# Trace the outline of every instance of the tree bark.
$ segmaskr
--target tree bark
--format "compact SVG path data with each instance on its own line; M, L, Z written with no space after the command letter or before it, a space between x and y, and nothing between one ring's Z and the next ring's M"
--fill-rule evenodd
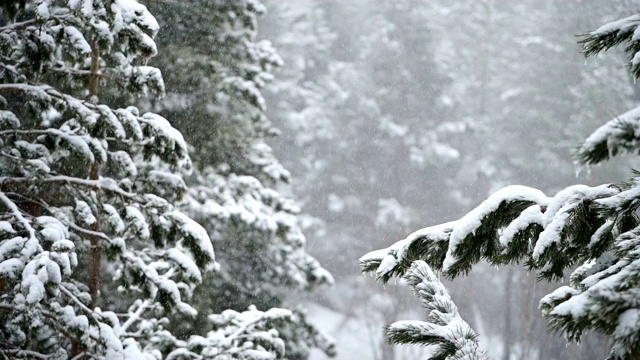
M91 73L89 77L89 92L91 98L95 97L97 101L97 99L99 88L100 77L98 71L99 73L99 62L100 58L99 51L96 40L93 40L91 46L92 51L91 56L91 66L90 71Z

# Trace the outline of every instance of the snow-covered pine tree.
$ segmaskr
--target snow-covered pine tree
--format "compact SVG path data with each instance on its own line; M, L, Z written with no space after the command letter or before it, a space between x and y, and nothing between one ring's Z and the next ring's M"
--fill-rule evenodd
M227 311L209 317L213 330L203 336L192 334L178 338L167 330L167 314L178 312L194 316L197 311L186 302L206 271L217 268L211 241L205 229L171 204L188 190L182 177L192 169L184 137L161 116L129 107L114 109L100 102L101 87L136 95L165 92L160 70L145 64L157 52L153 38L159 26L146 7L133 0L35 0L31 1L2 2L0 10L0 319L0 354L6 358L67 359L97 358L102 359L192 359L235 358L270 359L283 357L285 346L273 326L292 321L292 312L276 308L263 312L251 307L245 312Z
M319 348L329 355L334 353L333 342L305 319L304 313L287 303L287 294L293 289L304 291L333 281L331 275L305 250L306 240L298 220L299 208L276 189L290 180L290 174L275 157L266 142L267 138L277 133L269 121L262 92L273 77L272 69L283 63L268 40L258 40L257 18L266 11L261 2L254 0L195 1L181 2L163 0L151 2L148 7L156 16L163 30L156 40L165 51L153 60L163 69L168 90L166 98L151 104L155 110L170 118L193 148L194 173L185 180L190 189L181 200L179 207L204 227L212 240L221 266L220 271L203 276L203 285L197 288L191 303L200 313L195 321L179 321L175 332L192 331L202 323L207 312L218 312L229 308L239 311L252 304L262 309L286 307L293 310L293 320L276 328L285 343L287 358L306 359L311 348ZM202 47L203 39L207 39L208 45Z
M570 284L559 288L540 300L540 307L552 330L561 332L571 341L579 341L584 332L593 331L607 335L613 342L608 359L638 359L640 355L640 222L637 213L640 202L640 178L637 174L629 182L592 187L584 185L570 186L550 198L538 190L522 186L509 186L497 192L459 220L419 230L388 248L369 253L360 259L362 271L375 273L377 279L385 282L394 276L404 276L420 297L426 301L430 316L426 322L399 322L388 327L387 334L391 342L441 345L432 354L433 359L471 359L485 356L477 349L474 333L459 318L448 296L442 291L438 297L433 295L442 288L437 277L418 274L431 274L429 267L436 269L451 279L468 272L480 259L495 265L524 262L526 267L545 280L562 278L567 270L577 267L570 275ZM597 164L623 153L639 153L640 108L636 108L608 122L593 133L576 152L579 167ZM635 78L640 77L640 41L635 35L640 29L640 15L635 15L605 25L587 35L580 41L587 57L625 43L625 51L629 55L631 72Z

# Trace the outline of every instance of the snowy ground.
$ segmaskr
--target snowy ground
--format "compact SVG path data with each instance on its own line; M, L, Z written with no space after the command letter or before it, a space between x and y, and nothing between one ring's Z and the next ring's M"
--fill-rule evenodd
M373 345L379 341L380 334L377 339L373 338L369 331L363 331L367 325L360 319L349 317L344 314L336 312L314 303L308 303L304 305L308 311L307 315L310 322L317 326L326 333L331 335L336 341L336 345L338 354L336 359L375 359ZM314 349L309 360L321 360L330 359L322 352Z
M336 341L337 355L335 359L340 360L357 360L361 359L365 360L382 360L379 352L378 345L382 339L382 326L379 324L372 324L365 319L352 317L329 309L313 302L309 302L304 305L308 311L307 315L310 322L317 326L326 333L332 336ZM409 360L425 358L426 348L406 346L396 347L396 360ZM309 360L326 360L331 359L319 350L313 350Z

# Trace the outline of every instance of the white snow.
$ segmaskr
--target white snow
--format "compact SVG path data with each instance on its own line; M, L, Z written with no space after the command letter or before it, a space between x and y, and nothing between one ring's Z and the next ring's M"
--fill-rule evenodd
M12 226L10 222L6 221L0 221L0 233L15 233L15 231Z
M44 284L42 280L35 274L30 274L25 277L23 274L23 280L21 286L23 291L26 295L26 302L29 304L34 304L40 301L44 298L45 292Z
M587 305L590 303L588 297L583 294L579 294L571 297L564 302L556 306L551 312L552 315L568 316L569 315L574 318L584 316L587 309Z
M49 5L49 1L45 0L41 0L37 6L36 8L36 12L38 17L43 20L48 20L50 16L49 9L48 10Z
M67 38L72 44L76 50L85 55L91 53L91 48L81 32L77 28L73 26L64 26L64 32Z
M567 222L572 216L571 211L585 202L616 194L618 190L608 184L592 187L584 185L576 185L568 187L555 195L544 214L544 229L535 245L532 257L537 260L544 252L547 249L554 244L559 244L561 240L562 234Z
M614 224L614 221L610 219L607 219L603 225L602 225L595 231L591 237L590 242L588 246L590 248L597 244L602 240L603 236L607 235L611 231Z
M120 14L124 23L135 23L142 28L146 29L151 32L150 36L155 36L159 29L159 26L156 20L147 9L144 5L140 4L136 1L132 0L116 0L112 5L112 10Z
M42 225L42 230L40 230L40 233L46 241L53 243L63 240L68 239L69 235L67 227L61 222L56 218L48 216L41 216L36 219L36 221L41 227Z
M182 233L188 235L195 241L194 245L198 248L200 252L204 254L213 261L215 258L213 247L210 239L206 230L199 224L184 214L178 211L173 211L165 214L165 217L172 220Z
M116 233L121 234L125 229L125 225L120 216L117 210L111 204L103 204L104 215L106 215L107 221Z
M150 234L149 230L148 225L143 214L136 207L132 206L127 206L125 209L125 217L129 222L132 228L133 232L139 236L143 239L149 238Z
M617 193L619 192L612 188L612 193L610 196L595 200L597 203L608 208L615 209L619 209L623 204L632 202L637 200L640 196L640 185L636 182L633 187L627 190Z
M180 151L184 154L187 154L187 145L181 133L177 129L173 128L169 122L164 118L156 114L150 113L146 113L141 117L146 125L151 127L151 136L159 136L162 138L167 140L163 144L167 149L169 151ZM190 167L190 160L188 156L180 160L179 165L182 167L186 168Z
M183 252L176 248L169 248L166 254L167 258L175 262L184 272L187 277L195 279L200 283L202 280L201 272L193 260Z
M544 227L543 214L539 205L532 205L526 209L503 230L500 236L499 241L502 246L507 247L511 242L517 233L526 229L533 224L537 224Z
M618 319L618 324L615 329L613 333L614 337L619 338L634 338L637 340L640 329L640 309L634 308L629 309L621 313Z
M11 258L16 254L14 253L19 253L22 249L27 241L27 239L22 237L15 237L10 239L2 241L0 244L0 261Z
M600 27L591 33L593 35L602 35L610 33L616 31L622 31L627 29L627 28L636 26L640 25L640 15L633 15L626 18L611 22L604 25Z
M514 185L503 188L492 195L486 200L462 218L457 221L450 236L448 250L443 265L443 271L447 271L455 262L456 260L453 254L456 250L459 244L468 236L474 234L476 230L480 227L484 218L488 215L496 210L503 202L524 201L529 201L542 206L546 206L549 202L549 198L539 190L521 185Z
M600 127L587 138L581 147L581 151L588 152L592 152L599 144L606 143L610 158L614 152L622 152L630 150L640 138L640 107L637 107L609 121ZM628 133L619 125L622 123L632 125L634 131L632 139L628 139ZM635 16L640 18L640 14Z
M4 278L13 279L11 280L16 280L22 271L25 265L22 260L15 258L11 258L0 262L0 275Z
M404 239L397 242L388 248L372 251L366 254L359 259L360 262L375 260L380 260L381 262L375 274L378 278L383 276L394 269L401 260L406 256L406 252L413 242L419 239L425 239L431 242L438 242L447 241L452 230L458 221L453 221L421 229L412 233Z

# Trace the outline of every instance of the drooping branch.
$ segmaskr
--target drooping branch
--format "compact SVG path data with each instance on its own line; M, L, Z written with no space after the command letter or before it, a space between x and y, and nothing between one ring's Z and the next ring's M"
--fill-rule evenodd
M36 239L37 241L35 229L31 225L31 224L22 214L19 208L15 204L15 203L8 198L4 193L0 192L0 201L5 204L18 221L24 228L29 234L31 240Z
M66 176L54 176L50 177L38 179L19 177L0 177L0 189L7 185L32 184L54 184L71 185L95 189L109 192L127 199L135 200L139 197L135 194L122 190L113 179L84 179Z
M1 32L10 31L17 31L25 29L28 27L37 23L37 19L31 19L22 22L12 23L12 24L1 27L0 28L0 34Z
M640 154L640 148L638 145L640 142L640 107L637 107L607 122L591 134L577 150L575 154L576 161L579 166L588 166L598 164L608 160L615 156L627 153L636 154Z
M631 73L636 78L640 78L640 41L636 34L636 30L640 24L640 15L636 14L629 17L608 23L589 33L584 34L582 39L578 42L583 46L583 52L586 57L592 56L610 49L621 44L626 43L625 50L630 60Z
M476 360L487 359L484 353L478 346L477 335L461 317L456 306L448 294L445 288L438 278L424 261L415 261L404 277L407 282L414 290L415 295L420 299L428 313L427 321L398 321L385 328L389 342L396 344L436 345L435 352L431 355L433 359L443 359Z
M603 218L599 209L610 199L621 193L619 187L606 184L595 187L577 185L566 188L550 199L538 190L522 186L511 186L498 191L461 219L451 222L422 229L386 249L374 251L362 257L360 263L363 272L374 272L379 280L386 282L393 276L403 276L414 260L424 260L434 269L441 270L449 279L468 273L474 265L483 259L492 264L499 265L524 261L528 268L539 271L541 277L552 279L561 277L566 269L583 260L597 258L611 238L606 236L592 238L593 233L602 227L613 226ZM562 256L565 252L572 256Z

